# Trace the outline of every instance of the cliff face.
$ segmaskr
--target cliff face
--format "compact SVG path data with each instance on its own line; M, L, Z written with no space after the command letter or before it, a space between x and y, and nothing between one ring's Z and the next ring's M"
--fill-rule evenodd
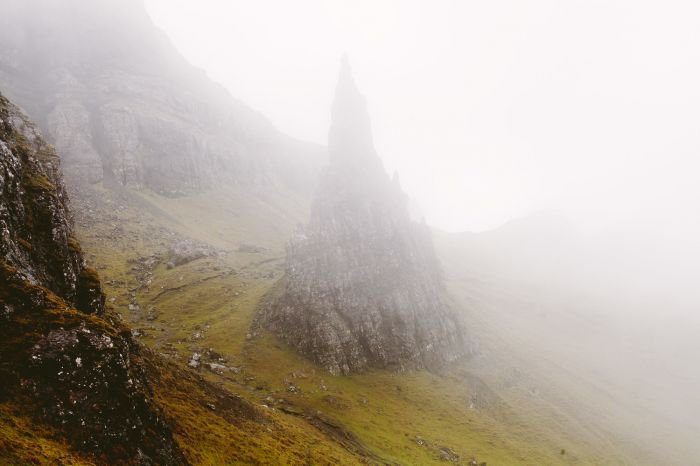
M281 134L263 117L230 96L228 92L208 79L203 72L189 65L152 23L139 0L9 0L4 2L0 16L0 82L5 94L29 113L61 154L66 175L71 181L94 183L101 180L135 188L147 188L164 195L177 196L205 190L224 183L268 187L279 185L304 192L313 184L324 153L321 148L294 140Z
M33 124L20 111L0 95L0 209L0 254L5 263L15 268L18 274L22 274L30 284L45 287L82 311L97 314L104 310L104 298L94 271L84 266L79 243L72 234L66 190L63 183L59 161L52 147L44 141Z
M435 368L462 355L465 347L462 329L447 303L441 272L434 252L428 227L410 220L405 197L396 178L390 181L373 147L370 124L364 100L355 87L348 64L344 60L333 106L329 143L330 165L321 176L320 187L315 199L309 224L290 241L287 251L287 277L275 296L271 297L261 316L265 326L302 353L317 361L333 373L349 373L375 367L401 370L411 368Z
M0 280L0 402L11 402L17 409L59 429L75 449L98 458L102 462L180 464L184 462L168 428L151 402L148 383L139 362L141 349L131 338L130 332L104 314L104 298L97 273L85 266L79 244L73 236L66 195L58 159L52 147L45 143L32 123L14 106L0 95Z

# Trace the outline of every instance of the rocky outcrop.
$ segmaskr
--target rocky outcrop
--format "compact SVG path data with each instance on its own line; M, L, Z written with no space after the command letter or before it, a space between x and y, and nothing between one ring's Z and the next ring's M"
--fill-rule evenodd
M170 268L176 267L193 261L198 259L217 255L218 253L214 248L209 245L191 240L179 240L171 245L169 252L170 257L167 263L167 267Z
M146 188L167 196L180 196L222 185L240 185L266 189L279 186L305 192L313 185L324 154L323 148L297 141L278 132L265 118L231 96L226 90L210 81L202 71L189 65L151 21L139 0L9 0L3 3L0 19L0 86L8 97L23 107L42 129L62 157L67 178L72 182L92 183L102 181L139 189Z
M104 300L96 273L84 265L80 245L72 234L66 190L63 183L59 161L52 147L45 142L29 119L1 95L0 97L0 237L0 254L3 260L25 276L31 284L44 286L84 312L99 313L103 312Z
M131 338L129 330L105 314L104 298L97 273L85 265L78 241L73 237L67 199L58 158L52 147L45 143L32 123L14 106L0 95L0 289L0 403L11 402L24 412L57 428L75 449L92 457L102 464L184 464L185 460L175 444L170 430L152 401L149 385L140 362L144 352Z
M406 198L399 185L398 178L389 179L373 147L371 130L364 99L357 91L348 64L344 60L332 110L332 124L329 135L330 166L323 172L308 226L299 230L287 247L287 275L262 310L260 318L263 324L282 339L332 372L345 374L375 367L401 370L411 368L435 368L464 354L464 337L460 324L448 305L440 268L434 252L429 227L409 219Z

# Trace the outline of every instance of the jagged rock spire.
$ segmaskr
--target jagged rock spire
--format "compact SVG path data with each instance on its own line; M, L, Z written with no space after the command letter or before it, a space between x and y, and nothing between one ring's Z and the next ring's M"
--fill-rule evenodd
M328 144L331 164L348 164L352 165L365 164L367 159L378 159L373 144L370 120L364 96L357 89L347 55L343 55L331 115L331 124Z
M342 61L333 107L329 141L330 164L322 174L307 228L291 240L287 249L287 275L261 311L261 319L266 327L293 347L337 375L375 368L402 370L413 368L436 368L463 355L465 351L465 339L460 322L449 306L440 268L432 246L429 229L411 221L397 175L392 183L374 149L366 103L356 86L346 56Z

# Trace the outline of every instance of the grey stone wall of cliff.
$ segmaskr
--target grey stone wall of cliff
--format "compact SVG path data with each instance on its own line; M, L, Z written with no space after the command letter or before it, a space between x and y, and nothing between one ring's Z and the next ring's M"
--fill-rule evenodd
M73 236L69 206L58 157L53 148L44 141L34 125L17 107L0 94L0 403L8 403L22 414L32 416L35 421L53 426L75 450L82 452L99 464L186 464L185 459L173 438L172 433L153 401L144 366L145 350L133 340L129 331L105 311L103 294L97 273L85 265L79 242Z
M0 15L0 89L32 117L62 157L66 178L72 182L91 183L103 181L139 189L146 188L167 196L180 196L224 185L238 185L266 188L282 187L311 195L319 169L326 157L325 148L285 136L262 116L231 96L227 91L207 78L204 72L191 66L153 24L141 2L116 0L6 0Z
M465 337L461 324L449 306L439 264L434 252L430 231L426 225L413 222L409 217L405 195L396 180L389 179L373 146L370 124L364 99L356 89L348 64L344 60L333 106L329 143L330 164L322 174L308 226L299 230L287 247L287 275L261 312L262 323L279 337L332 372L345 374L373 367L400 370L415 368L434 369L465 354Z

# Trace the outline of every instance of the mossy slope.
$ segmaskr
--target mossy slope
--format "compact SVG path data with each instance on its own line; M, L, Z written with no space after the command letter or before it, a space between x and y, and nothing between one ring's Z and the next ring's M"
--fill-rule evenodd
M186 368L196 380L214 383L224 394L237 395L265 412L279 428L250 427L268 437L264 443L246 440L251 430L221 429L236 440L236 447L208 435L211 411L200 402L194 417L181 404L186 398L207 399L197 388L188 397L186 386L176 390L171 383L155 385L164 412L174 420L178 440L195 439L184 446L188 459L197 464L227 464L228 458L247 463L283 464L328 463L363 463L438 464L449 461L467 465L471 459L489 464L574 464L579 465L626 464L613 445L565 415L555 416L557 409L545 401L535 402L501 386L498 378L484 383L478 375L481 371L479 359L449 366L442 375L423 372L396 373L373 371L348 377L334 377L298 355L270 335L252 326L258 304L283 275L284 243L297 220L306 216L306 205L267 193L267 205L220 191L181 200L168 199L149 194L136 195L148 206L134 204L129 197L95 187L83 192L79 199L97 215L78 218L79 234L85 248L106 278L109 299L126 320L139 330L141 341L166 357L178 368ZM169 245L183 236L214 244L227 254L204 258L170 269L166 267ZM153 255L156 259L146 282L143 269L134 270L135 260ZM260 252L238 252L240 244L260 245ZM201 366L187 368L195 353L201 354ZM287 216L280 220L274 213L284 208ZM209 369L211 362L225 366L223 370ZM115 208L104 209L105 198ZM130 303L138 303L138 310L129 310ZM215 229L205 229L210 220ZM225 197L230 201L217 207ZM218 421L211 426L224 426Z

